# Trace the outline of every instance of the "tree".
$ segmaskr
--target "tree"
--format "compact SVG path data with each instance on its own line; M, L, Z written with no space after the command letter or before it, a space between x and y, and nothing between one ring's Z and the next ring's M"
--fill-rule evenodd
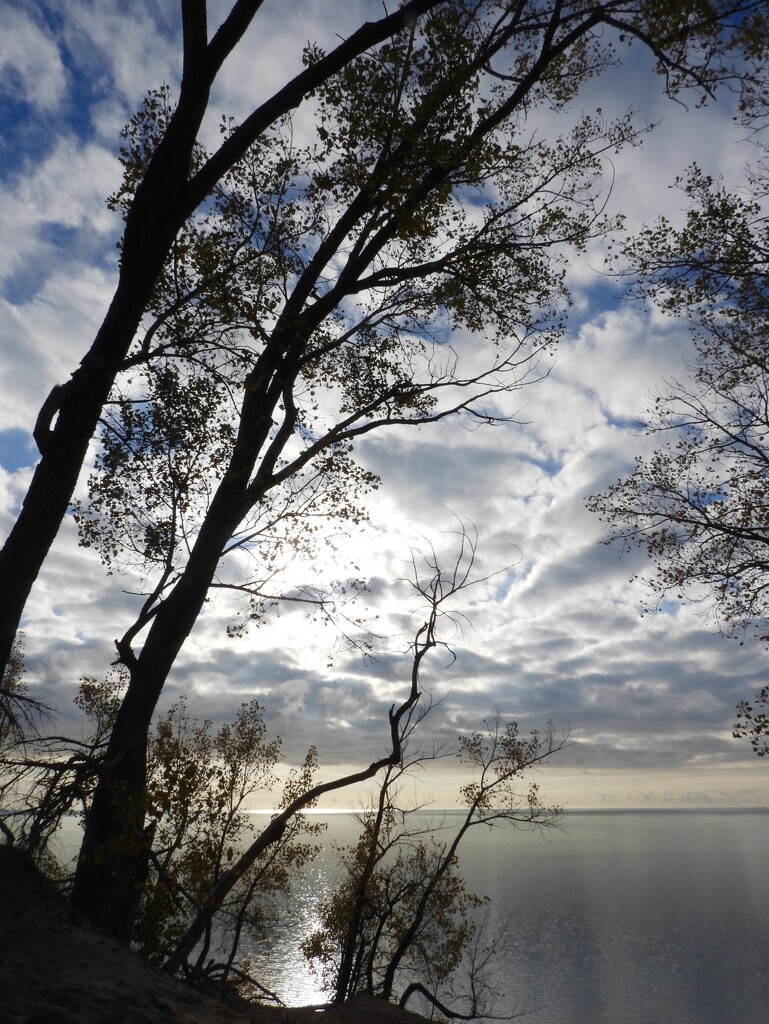
M260 791L274 791L278 783L273 771L281 756L281 738L267 739L262 709L256 699L243 704L234 719L213 732L212 723L188 716L183 696L159 719L149 737L148 752L145 832L151 842L148 871L131 940L147 962L161 966L186 932L189 920L253 834L255 819L245 809L246 802ZM26 736L23 753L2 752L3 777L0 786L0 826L9 844L16 843L65 889L71 882L72 865L61 864L50 844L66 815L76 813L86 820L104 749L126 682L125 673L117 671L100 680L83 678L76 701L84 716L87 734L83 742L61 736ZM284 826L280 837L263 850L253 871L232 888L205 929L194 963L180 965L187 975L224 985L235 982L244 990L256 991L261 998L268 993L245 969L238 952L244 934L263 935L272 924L275 896L289 894L294 871L314 855L313 837L324 827L296 814ZM314 749L310 749L303 763L291 773L284 789L284 803L309 788L317 768Z
M470 775L461 792L467 811L449 841L434 838L451 830L446 824L421 826L409 823L414 813L398 806L398 788L404 772L423 760L415 755L407 766L391 766L383 777L375 807L362 817L363 828L357 845L343 852L344 880L322 908L322 927L305 942L305 955L320 962L338 1003L363 990L390 1000L396 990L402 1007L419 992L444 1014L472 1020L489 1013L481 998L483 982L476 963L465 1007L449 1010L438 997L438 987L447 983L460 965L464 953L473 942L477 929L473 914L483 901L469 893L457 868L457 854L462 840L472 828L526 825L551 826L558 820L558 811L541 806L536 783L519 789L520 778L564 746L551 729L522 739L514 722L503 725L495 719L485 731L459 737L459 758Z
M8 743L23 737L25 724L29 723L28 689L24 679L24 660L23 637L19 636L14 641L10 658L1 679L0 694L0 750L4 749Z
M672 381L656 396L646 424L647 433L662 440L652 455L637 459L632 473L587 502L610 526L609 541L617 540L646 550L653 567L649 579L655 594L703 603L724 635L769 640L769 222L764 207L769 167L764 159L749 173L744 194L733 193L694 167L679 184L690 204L684 228L676 229L663 219L640 235L626 250L639 276L639 290L672 315L685 318L692 324L695 356L689 365L691 382ZM748 735L753 708L743 702L740 711L746 722L735 727L735 734ZM753 745L758 751L762 725L758 717Z
M184 70L177 104L163 90L152 94L125 131L123 186L111 202L125 217L118 290L93 345L68 383L52 391L34 429L41 457L21 513L0 557L2 642L9 649L27 595L69 503L90 438L103 418L102 449L88 507L77 509L84 543L97 542L107 562L132 551L147 579L144 605L117 645L129 678L91 806L72 897L82 913L125 939L135 916L149 852L143 837L147 734L159 695L213 583L228 585L226 556L263 547L261 570L248 588L258 606L275 565L274 525L324 515L337 506L356 516L356 495L374 482L351 459L354 439L383 426L425 424L463 413L478 423L505 419L496 397L537 376L530 355L557 337L565 301L561 272L566 250L613 226L601 213L601 155L638 137L628 118L608 125L600 115L579 117L548 143L532 132L530 118L538 107L565 114L584 81L615 61L615 45L638 42L651 49L671 95L690 85L704 94L741 76L760 48L765 3L753 0L690 4L524 2L411 0L396 13L367 24L328 54L308 47L305 71L238 125L224 121L220 148L208 155L197 139L212 82L261 6L260 0L238 0L209 43L204 0L183 0ZM314 103L317 136L306 145L293 144L287 114L301 102ZM456 327L475 333L478 344L467 367L447 342ZM130 510L135 493L143 494L138 517ZM143 487L149 473L159 488Z
M9 660L4 673L0 679L2 683L0 687L0 756L4 756L8 748L19 742L23 742L26 726L30 722L27 688L23 678L24 670L24 658L22 641L20 636L14 642ZM0 828L7 843L13 844L15 837L13 832L0 816Z
M760 757L766 756L769 751L769 717L769 687L764 687L756 696L753 702L741 701L737 708L737 722L734 727L734 738L748 738L755 753Z
M456 626L457 615L449 610L452 599L470 587L487 579L473 577L476 542L464 524L460 524L458 547L454 560L444 569L433 549L419 560L412 555L413 576L408 582L420 598L419 619L407 651L411 654L410 682L404 701L389 710L390 750L361 770L338 778L312 785L308 777L301 778L284 794L284 807L210 890L185 934L164 965L165 970L173 974L184 965L215 914L233 888L272 844L280 841L298 812L313 805L326 794L373 779L383 771L387 780L403 761L406 743L430 709L432 703L422 701L421 672L426 655L437 648L451 652L448 642L441 638L441 629L446 621Z
M271 995L237 965L238 944L245 929L262 929L268 921L271 896L289 891L291 869L313 854L303 835L318 831L296 814L322 795L383 773L376 812L368 816L358 848L348 854L349 882L329 905L332 924L314 941L322 956L340 927L352 958L343 984L344 954L335 974L339 1001L366 987L389 999L396 981L402 1005L419 992L443 1012L467 1020L480 1016L491 991L483 972L495 951L472 916L483 901L468 892L455 862L459 841L473 825L497 826L501 823L553 824L557 813L540 806L536 785L517 791L519 777L562 747L551 732L520 739L515 725L492 724L487 733L460 738L460 754L470 777L462 791L469 810L449 844L433 840L434 827L406 827L407 817L397 803L399 779L445 752L407 756L406 749L434 705L422 695L421 670L425 656L437 647L454 656L440 632L445 619L457 630L462 616L449 606L455 595L484 579L474 578L475 539L461 523L455 559L444 570L435 552L412 560L411 586L422 600L411 645L411 680L405 700L389 714L392 752L355 774L315 785L313 749L285 787L281 809L240 855L251 821L242 812L244 801L258 789L272 788L281 741L268 739L258 702L243 703L234 721L213 733L211 723L190 717L183 698L156 722L149 736L145 834L150 849L148 873L132 938L143 956L173 972L180 970L227 983L233 977ZM102 770L106 743L128 679L124 670L116 670L101 681L83 678L77 700L90 729L82 743L55 736L36 739L36 756L2 763L15 771L15 791L7 779L1 792L6 807L34 772L18 834L27 851L50 867L46 846L63 818L78 806L87 821L96 780ZM467 953L472 987L466 1009L448 1010L437 993Z
M90 804L104 751L125 684L124 672L112 670L101 681L92 676L81 678L75 702L83 717L83 735L79 738L43 732L37 723L18 731L13 741L0 750L0 806L2 810L0 825L10 843L18 843L34 861L48 873L61 880L66 876L67 866L60 863L49 847L65 816L71 814L85 815ZM47 717L53 718L52 710L48 709Z
M134 938L143 957L160 966L175 948L205 898L234 860L254 826L243 805L258 792L277 788L274 769L280 757L281 739L268 740L261 707L256 700L241 705L233 722L212 733L211 722L189 717L184 699L173 706L156 724L150 738L148 769L148 815L153 838L149 881L143 892ZM192 969L227 983L237 967L238 948L244 930L260 935L269 925L275 895L289 892L292 870L306 862L315 851L309 839L320 829L301 816L294 816L280 838L260 859L256 870L241 878L217 911L218 954L224 962L209 961L213 938L213 922L209 922ZM302 767L290 778L283 798L285 803L297 786L306 790L317 767L314 750L309 751Z
M162 964L178 943L211 888L215 886L253 830L254 820L243 807L258 791L274 791L279 783L273 772L281 754L281 739L268 739L262 709L256 700L241 705L233 721L213 732L212 723L191 717L182 697L155 724L149 736L145 834L149 837L150 863L132 939L142 956L153 964ZM84 715L86 734L82 743L62 736L28 737L22 756L3 753L4 776L0 790L3 812L14 827L1 823L8 840L19 844L37 862L67 885L67 865L59 864L49 846L65 815L75 813L87 818L107 739L126 684L125 671L111 671L104 679L82 678L76 702ZM210 920L194 964L184 964L185 971L227 984L233 974L246 981L237 963L238 949L243 932L263 933L269 925L274 897L289 892L292 871L312 857L315 848L307 841L321 828L300 816L293 816L275 842L266 850L249 878L241 878L218 909L215 951L223 962L211 960L213 928ZM317 765L313 748L300 767L292 773L284 789L284 802L310 787Z
M684 186L693 204L684 229L676 232L664 221L641 237L637 252L645 289L671 313L694 321L695 359L689 364L692 384L674 381L656 397L647 422L647 432L664 440L652 456L637 459L634 472L589 503L612 527L612 536L645 547L654 563L653 588L663 594L709 601L721 630L731 636L749 630L765 638L767 613L766 584L769 555L767 484L769 480L769 447L765 444L769 425L769 275L767 222L756 202L730 194L694 170Z

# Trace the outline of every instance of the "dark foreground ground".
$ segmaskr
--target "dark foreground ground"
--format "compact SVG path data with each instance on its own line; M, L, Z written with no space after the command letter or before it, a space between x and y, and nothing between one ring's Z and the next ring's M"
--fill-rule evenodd
M219 996L206 995L145 965L135 954L97 932L76 926L66 905L49 883L34 872L22 856L0 845L0 1024L199 1024L351 1024L424 1024L424 1018L376 1000L362 999L343 1007L280 1008L263 1006L231 1006Z

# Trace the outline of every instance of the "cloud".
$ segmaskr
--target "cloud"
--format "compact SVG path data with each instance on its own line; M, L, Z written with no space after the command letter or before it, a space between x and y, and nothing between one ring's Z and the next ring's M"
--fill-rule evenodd
M756 790L755 757L730 738L734 704L763 682L763 652L720 640L697 610L665 606L658 615L642 617L643 584L628 581L646 560L601 545L602 525L585 510L584 497L618 478L649 445L636 426L661 379L683 376L691 342L684 327L621 299L621 284L596 278L604 250L595 244L568 268L568 281L578 290L574 316L544 381L498 400L498 409L517 421L478 431L459 418L431 428L373 433L358 444L359 458L383 480L369 502L371 522L351 531L335 559L321 548L315 564L291 571L312 580L358 574L370 581L369 604L383 651L373 663L335 648L336 631L289 605L240 640L228 639L225 628L242 606L227 594L214 593L175 666L162 707L188 692L193 712L220 722L253 695L264 704L270 728L283 736L287 760L299 761L309 744L317 744L322 765L365 764L388 749L388 708L406 695L410 678L409 644L425 610L408 584L410 553L435 549L446 566L456 555L458 516L471 520L478 532L477 586L458 595L444 624L447 645L427 658L421 683L436 703L429 728L445 744L497 713L517 718L525 731L553 718L574 740L542 778L543 793L568 794L572 805L697 800L721 793L749 803ZM30 114L20 160L2 166L0 276L4 381L0 418L0 529L8 530L29 481L35 453L29 439L36 411L52 385L67 379L98 329L115 285L117 223L102 202L119 180L119 130L148 87L178 80L180 58L174 13L149 2L124 6L115 1L68 4L59 12L55 34L17 6L10 9L18 47L0 33L0 61L30 107L47 115L39 124ZM80 674L103 675L114 657L114 640L128 627L142 601L140 579L107 575L94 553L79 548L73 522L67 519L33 594L25 622L30 683L75 728L72 698ZM736 178L744 157L726 106L694 112L664 102L642 68L631 65L591 86L583 109L611 100L620 114L632 100L649 119L665 118L640 149L628 149L615 159L611 209L628 213L631 226L680 210L680 196L667 186L694 156L717 172ZM240 116L300 64L303 41L316 38L329 45L365 18L366 4L346 4L329 20L327 3L301 4L289 32L280 5L269 5L226 66L212 103L211 139L220 109ZM479 361L478 340L460 334L452 340L468 368ZM456 792L456 779L446 762L444 794ZM227 8L211 4L213 27ZM61 111L61 122L51 130L50 112ZM296 133L308 131L300 113Z
M0 94L14 102L22 100L30 105L35 111L50 112L57 109L67 86L67 76L56 42L48 31L34 20L30 13L19 6L0 7Z
M58 29L62 43L66 47L82 88L89 90L89 107L98 115L103 111L102 101L124 103L129 117L149 88L157 88L165 81L178 80L181 69L181 55L175 43L180 24L178 8L137 0L128 7L116 0L78 0L61 20Z
M93 267L115 262L115 246L120 221L106 209L105 198L120 182L120 171L116 159L101 147L93 144L81 145L72 135L59 139L45 158L26 167L5 184L0 195L0 213L3 245L0 249L0 280L7 298L15 305L22 304L45 285L51 275L73 277L72 260L81 263L76 275L88 275Z
M5 393L0 411L0 431L15 430L31 433L37 411L52 387L67 380L87 349L108 307L115 281L114 275L98 266L90 266L76 261L70 264L60 259L48 261L49 270L36 293L20 301L9 301L0 297L0 307L4 321L4 367L9 379L14 380L14 387ZM36 459L36 450L27 447L29 455Z

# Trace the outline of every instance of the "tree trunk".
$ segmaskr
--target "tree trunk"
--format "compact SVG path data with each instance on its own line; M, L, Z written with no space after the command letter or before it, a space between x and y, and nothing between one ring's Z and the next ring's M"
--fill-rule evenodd
M171 203L145 193L141 203L137 193L136 214L127 221L120 278L114 298L93 344L68 382L53 389L41 410L33 433L41 456L18 517L0 553L0 679L4 673L29 595L69 506L91 440L97 428L102 409L133 340L168 249L176 234L179 218Z
M273 819L233 866L222 875L207 896L201 909L179 944L163 966L164 970L172 974L179 970L187 960L204 931L210 924L214 915L236 883L264 852L270 846L281 839L290 820L305 807L311 806L323 795L364 782L374 777L382 768L398 762L401 756L399 739L389 754L360 771L326 783L321 783L301 794ZM391 730L393 721L398 725L400 719L416 701L420 695L412 691L394 719L391 714Z
M115 742L109 744L108 763L102 768L92 804L86 819L84 837L79 856L71 900L76 911L92 924L126 944L130 941L144 885L147 877L151 839L145 830L144 794L146 774L147 735L138 722L123 714ZM134 740L116 751L124 736L133 733Z
M391 999L397 971L404 957L414 941L425 918L432 895L443 877L452 865L460 842L470 827L477 808L477 801L474 801L448 849L443 854L434 872L424 887L412 920L402 936L387 966L379 994L388 1001Z
M128 656L129 684L117 715L87 820L71 898L74 908L87 919L121 941L130 941L147 872L150 847L145 834L145 799L147 739L152 717L164 685L179 652L197 620L217 568L223 548L243 516L242 488L232 484L221 485L182 577L158 609L139 657Z
M27 599L68 508L91 439L96 429L101 411L117 371L133 338L143 304L136 306L119 289L97 337L100 353L98 357L91 351L67 384L54 388L42 409L34 435L42 454L18 517L0 553L0 677L8 662Z
M378 842L385 810L392 767L389 767L380 788L376 816L371 836L367 859L358 881L354 907L344 937L339 969L337 975L334 997L334 1002L342 1004L355 995L360 968L360 951L361 927L369 884L378 860Z
M0 554L0 674L2 678L29 594L66 513L102 409L132 343L173 240L191 209L187 177L192 147L207 104L209 81L185 82L179 105L159 146L150 161L127 216L122 244L120 275L110 307L92 345L67 383L54 388L39 413L33 436L42 455L19 516Z

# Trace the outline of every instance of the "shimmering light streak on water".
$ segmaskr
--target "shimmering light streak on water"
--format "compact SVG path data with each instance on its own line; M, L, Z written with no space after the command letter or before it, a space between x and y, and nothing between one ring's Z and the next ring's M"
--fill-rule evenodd
M331 889L328 877L322 871L309 869L297 886L289 904L288 916L281 922L270 938L254 945L253 949L259 964L259 978L288 1005L310 1005L327 1002L328 998L319 981L298 948L298 942L311 934L320 924L318 913L318 903Z
M328 831L321 838L324 845L320 854L303 872L295 884L278 926L268 939L254 944L252 949L260 968L259 979L289 1005L310 1005L327 1002L329 997L322 987L320 980L300 951L299 944L320 926L319 908L324 899L330 894L340 877L338 858L332 846L333 842L344 845L353 844L361 828L353 814L334 814L326 816L319 814L318 819L328 824Z

